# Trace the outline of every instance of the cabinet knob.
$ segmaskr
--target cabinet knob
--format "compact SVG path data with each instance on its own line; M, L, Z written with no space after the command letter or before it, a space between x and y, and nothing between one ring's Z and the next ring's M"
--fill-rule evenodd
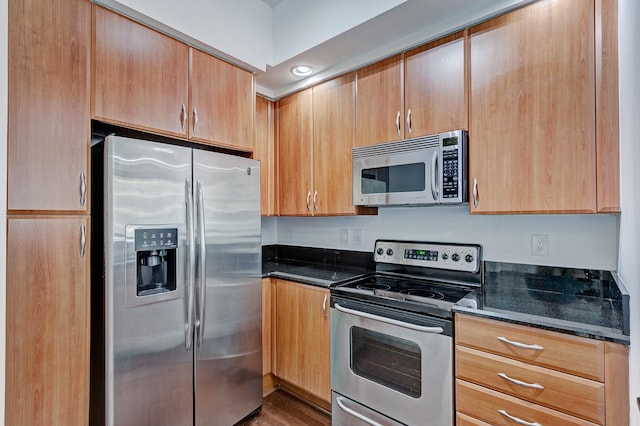
M407 113L406 124L406 129L409 135L411 135L412 130L411 127L411 109L409 108Z
M197 132L197 128L199 120L199 119L196 106L193 109L193 134L195 135Z
M478 199L477 182L477 178L474 178L473 185L472 193L473 199L473 204L474 208L477 208L478 206Z
M401 135L400 120L401 114L398 110L395 123L396 125L397 134L400 138Z
M80 204L83 208L84 207L86 200L86 192L87 188L86 181L86 177L84 171L82 171L80 177Z
M185 131L186 126L187 114L186 107L184 103L183 103L181 108L181 112L180 117L181 127L182 131Z

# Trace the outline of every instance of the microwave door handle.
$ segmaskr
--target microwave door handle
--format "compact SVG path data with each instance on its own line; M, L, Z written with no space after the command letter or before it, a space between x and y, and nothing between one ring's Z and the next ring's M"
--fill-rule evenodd
M437 167L438 151L434 151L432 156L431 163L431 191L434 201L438 201L438 195L437 176L438 178Z

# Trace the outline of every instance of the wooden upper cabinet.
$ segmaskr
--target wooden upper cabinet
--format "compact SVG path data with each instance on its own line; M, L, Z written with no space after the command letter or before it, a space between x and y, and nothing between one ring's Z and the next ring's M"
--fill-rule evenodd
M404 76L402 55L398 55L357 71L356 122L356 146L364 146L404 139L405 122L403 93L404 87Z
M470 28L470 143L469 185L477 190L477 206L471 200L470 213L591 213L596 211L596 182L594 48L594 0L539 1L538 2Z
M409 138L434 134L447 131L468 129L468 114L465 85L465 66L464 31L452 35L412 50L405 53L405 137Z
M279 209L280 215L312 215L312 194L313 130L313 116L312 89L310 88L278 101L279 129L278 147L279 199Z
M254 136L255 88L254 75L205 53L189 47L181 42L100 6L94 5L93 20L92 103L91 117L101 121L212 145L249 152L253 151Z
M620 212L620 191L619 187L620 175L619 129L618 56L618 0L595 0L596 54L596 133L597 155L597 212Z
M181 137L187 136L187 124L189 61L189 47L178 41L104 8L94 5L93 10L92 111L92 118L124 126Z
M345 215L356 214L356 208L353 204L352 187L352 150L355 145L354 136L355 104L355 89L354 74L351 73L313 87L313 129L314 133L313 156L313 176L314 190L312 204L315 215Z
M190 118L189 135L191 140L232 148L253 151L254 147L254 124L255 98L254 77L252 73L243 70L201 51L191 48L190 53Z
M12 425L86 425L89 417L89 252L81 253L82 228L89 230L89 219L85 216L63 216L39 218L18 218L14 216L7 220L7 257L6 366L6 404L5 423Z
M261 215L266 216L278 215L278 193L277 164L276 135L276 121L275 117L276 113L274 102L261 97L256 97L255 130L255 137L253 158L261 161Z
M72 0L61 2L53 2L38 0L13 0L8 3L8 143L7 149L8 209L27 211L60 211L88 213L90 204L87 197L90 129L89 116L89 87L91 3L87 0Z

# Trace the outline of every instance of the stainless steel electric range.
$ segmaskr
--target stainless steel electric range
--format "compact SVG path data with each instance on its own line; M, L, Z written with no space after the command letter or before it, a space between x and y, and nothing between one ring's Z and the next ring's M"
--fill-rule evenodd
M377 240L373 249L377 272L331 286L331 352L332 424L344 426L359 425L414 425L449 426L453 424L453 377L452 306L482 285L481 246L473 244L452 244L425 242Z

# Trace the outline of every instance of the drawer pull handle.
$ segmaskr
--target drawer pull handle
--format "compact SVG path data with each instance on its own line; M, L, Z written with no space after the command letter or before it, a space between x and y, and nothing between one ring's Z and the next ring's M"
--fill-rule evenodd
M525 387L543 390L544 388L543 386L537 383L529 383L514 379L508 376L504 373L497 373L498 376L508 381L520 386Z
M502 342L506 343L519 348L526 349L540 350L544 350L545 349L541 346L536 344L532 344L532 345L520 343L521 342L512 341L504 337L500 336L496 338Z
M504 410L498 410L499 413L513 421L519 424L529 426L542 426L540 423L536 422L528 422L516 417L511 415Z

